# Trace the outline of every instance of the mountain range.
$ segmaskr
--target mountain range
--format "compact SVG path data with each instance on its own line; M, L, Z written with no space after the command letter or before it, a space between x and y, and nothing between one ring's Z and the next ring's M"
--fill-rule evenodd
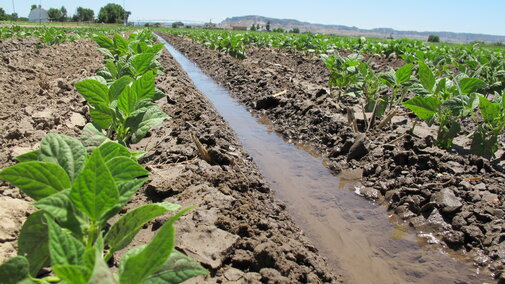
M282 28L286 30L290 30L297 27L302 32L308 32L330 34L349 36L360 36L380 38L409 38L414 39L427 40L429 35L434 35L439 36L441 41L445 42L464 43L468 43L474 41L479 41L491 43L496 43L498 42L505 43L505 36L481 34L469 33L462 33L438 31L429 31L425 32L413 31L402 31L388 28L361 29L354 26L317 24L313 23L305 22L293 19L284 19L272 18L254 15L243 16L227 18L219 24L221 27L230 28L234 26L249 27L254 24L264 28L269 21L271 29Z

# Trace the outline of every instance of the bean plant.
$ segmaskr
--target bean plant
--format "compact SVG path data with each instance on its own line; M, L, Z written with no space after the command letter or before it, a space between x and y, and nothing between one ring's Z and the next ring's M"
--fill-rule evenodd
M96 148L89 154L83 144L78 140L68 136L56 134L49 134L40 142L40 149L17 157L21 162L0 171L0 178L16 186L35 201L33 204L38 210L29 216L20 231L18 242L18 255L0 265L0 278L9 283L178 283L195 276L208 273L198 263L174 249L174 222L191 208L180 209L180 205L164 202L140 206L117 218L121 210L145 182L149 173L135 159L135 154L116 142L106 142ZM158 216L179 210L160 227L150 243L132 248L121 257L118 273L112 272L107 264L116 251L126 248L143 226ZM39 273L43 267L51 267L51 273L38 278ZM117 220L106 230L111 219Z

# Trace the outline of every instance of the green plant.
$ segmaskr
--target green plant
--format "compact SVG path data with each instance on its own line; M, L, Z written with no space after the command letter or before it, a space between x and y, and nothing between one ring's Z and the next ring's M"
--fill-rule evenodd
M142 139L152 127L158 126L165 120L169 118L153 101L165 96L154 87L155 77L154 73L150 71L139 78L135 80L128 76L124 76L113 82L109 87L103 78L98 76L86 79L75 84L77 91L87 100L90 105L90 114L93 124L97 129L106 131L107 137L117 140L123 144L136 143Z
M504 133L505 123L505 91L500 95L495 92L494 102L491 102L483 96L479 96L479 110L482 117L482 123L477 123L477 128L473 135L471 147L471 153L490 159L494 156L494 154L498 149L499 143L499 137Z
M104 54L105 60L105 66L98 71L97 75L101 76L109 82L116 80L124 76L128 76L135 78L141 76L150 71L156 74L163 68L157 60L161 54L164 44L152 44L154 39L150 31L145 30L139 34L133 33L126 39L116 33L112 39L106 36L97 36L93 38L100 46L99 50Z
M392 70L378 75L379 80L385 85L391 88L392 92L387 94L379 99L374 107L376 108L375 114L380 117L384 114L385 111L402 102L410 86L411 81L411 77L413 69L413 64L406 64L396 70L397 71Z
M434 123L439 125L436 141L438 146L443 149L447 149L452 146L452 142L459 132L461 128L459 121L460 118L469 116L478 103L478 96L473 92L483 87L486 84L477 78L460 77L453 81L445 78L437 80L430 68L423 62L419 62L418 78L421 84L424 89L412 89L419 94L419 95L403 103L403 105L414 112L417 116L423 120L430 126Z
M334 87L337 87L341 90L337 96L337 100L339 100L341 92L345 92L348 87L357 83L358 83L358 79L359 71L358 67L363 59L360 55L356 54L352 54L346 57L343 57L339 55L331 56L325 55L321 55L322 59L324 60L325 64L330 70L329 82L330 88L330 94L333 94Z
M20 163L0 171L0 178L11 183L35 200L34 206L40 209L28 217L20 231L18 256L12 258L0 266L0 277L9 283L47 283L51 282L74 283L178 283L194 276L208 273L199 264L174 249L174 222L191 208L182 209L172 217L162 226L149 244L133 248L122 257L118 275L113 274L106 263L116 251L125 248L145 224L159 215L178 210L181 206L169 203L146 204L130 211L122 216L105 232L105 228L109 220L118 214L124 206L147 179L148 172L138 164L126 147L114 142L106 142L89 154L81 143L74 138L56 134L48 134L41 142L40 149L17 157ZM36 278L41 267L51 266L53 274L41 279Z

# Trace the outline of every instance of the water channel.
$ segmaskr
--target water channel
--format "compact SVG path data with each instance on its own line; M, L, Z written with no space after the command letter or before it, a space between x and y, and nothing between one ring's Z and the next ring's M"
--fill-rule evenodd
M245 148L254 159L260 170L275 192L277 198L285 202L290 213L298 224L319 250L345 279L349 283L473 283L494 282L485 275L478 275L478 270L438 247L426 245L426 239L409 231L407 225L393 221L384 207L372 203L355 193L353 183L333 175L323 164L322 159L304 147L288 143L273 132L265 119L252 114L229 95L228 91L219 85L208 76L196 65L167 43L166 48L189 76L197 88L207 96L217 110L234 130ZM160 42L166 42L160 37Z

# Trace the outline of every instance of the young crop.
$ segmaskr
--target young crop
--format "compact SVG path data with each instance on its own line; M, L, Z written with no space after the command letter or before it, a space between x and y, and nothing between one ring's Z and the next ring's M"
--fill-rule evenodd
M497 150L500 143L499 137L505 133L505 91L500 95L495 92L494 102L491 102L483 96L479 96L479 108L482 119L482 123L477 123L477 129L473 134L471 149L471 153L482 156L488 159L492 158Z
M152 70L155 75L163 69L157 60L161 54L164 44L154 44L154 39L150 31L145 30L138 34L133 33L126 39L116 33L112 39L106 36L97 36L93 38L100 45L99 51L101 51L105 58L105 66L98 71L97 75L101 76L109 82L119 79L124 76L129 76L133 78L137 78Z
M387 72L378 74L379 81L380 81L385 85L392 89L391 93L389 92L384 96L378 99L374 107L376 116L380 117L388 110L402 102L406 94L409 89L411 82L411 76L413 68L413 64L406 64L395 71L391 70Z
M119 141L123 144L136 143L142 139L152 127L158 126L165 120L169 118L153 101L165 96L154 87L155 77L154 72L148 72L136 80L128 76L124 76L113 82L109 87L105 80L99 76L89 78L75 84L77 91L87 100L90 105L90 114L93 124L97 129L106 131L108 137Z
M105 231L107 224L126 204L147 179L148 172L139 165L127 148L115 142L106 142L88 154L81 142L71 137L55 134L49 134L41 141L40 149L17 157L20 163L0 171L0 178L11 183L35 200L34 205L38 210L29 216L20 231L18 243L18 256L10 259L0 266L0 278L10 283L178 283L194 276L208 273L199 264L174 249L174 222L191 208L182 209L167 221L148 244L134 248L125 253L121 259L118 274L113 273L109 268L107 262L115 252L128 246L143 225L160 215L178 210L181 206L165 202L144 205L132 210L120 217ZM51 267L52 274L41 279L36 279L42 267Z
M459 119L469 116L477 105L479 101L478 96L475 92L486 84L479 79L466 77L459 77L452 80L445 78L437 80L435 76L431 70L424 62L420 62L418 73L419 80L423 88L417 88L412 90L419 95L403 103L403 105L414 112L417 116L423 120L430 126L435 123L439 125L436 141L440 148L447 149L452 146L452 142L461 129Z
M95 38L105 55L106 61L105 67L98 72L99 76L89 78L75 84L76 90L90 103L90 114L96 134L100 136L101 130L105 130L107 137L114 139L125 145L136 143L142 139L152 127L158 126L165 120L169 118L154 102L166 95L155 87L155 76L160 69L159 64L156 60L160 55L163 44L151 45L153 41L151 32L145 31L139 34L131 34L128 40L116 34L113 39L103 36Z
M345 91L350 87L358 83L359 71L358 67L363 59L360 55L356 54L352 54L346 57L343 57L339 55L332 56L324 55L321 56L330 71L329 81L330 89L330 94L333 94L334 87L340 88L340 92L337 96L337 100L341 99L340 98L340 94Z

